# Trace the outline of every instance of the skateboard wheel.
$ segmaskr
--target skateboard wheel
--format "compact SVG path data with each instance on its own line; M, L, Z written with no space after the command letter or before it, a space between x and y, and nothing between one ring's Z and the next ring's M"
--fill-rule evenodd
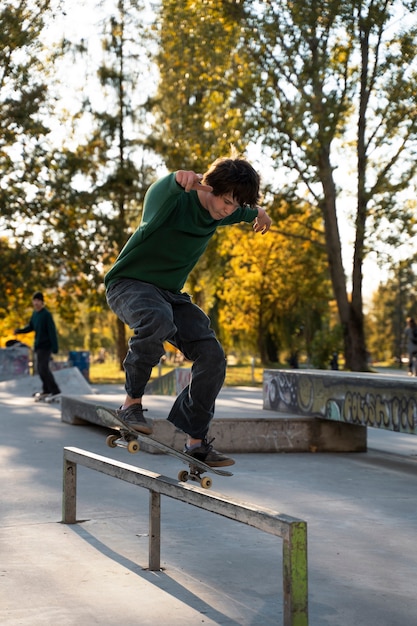
M212 484L212 479L209 477L204 477L200 479L200 484L202 488L207 489L211 488Z
M189 473L185 470L181 470L178 474L178 480L181 482L187 482L189 475Z
M113 448L117 447L117 444L115 443L119 437L116 435L109 435L106 439L106 443L109 447Z
M129 453L136 453L139 451L140 447L138 442L132 440L131 442L130 440L127 446L127 449Z

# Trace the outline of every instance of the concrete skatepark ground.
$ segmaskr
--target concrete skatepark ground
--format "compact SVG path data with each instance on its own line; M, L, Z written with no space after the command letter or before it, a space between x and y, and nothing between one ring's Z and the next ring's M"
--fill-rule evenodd
M1 446L0 553L0 623L7 626L28 625L154 625L169 626L282 624L282 569L281 540L256 530L168 498L162 498L162 519L161 572L148 572L148 491L80 467L78 477L77 520L85 520L75 525L61 524L63 446L74 446L175 478L181 466L172 458L141 453L135 456L105 447L105 431L96 425L74 426L61 422L59 404L34 403L28 386L18 391L13 381L0 383ZM213 491L306 520L308 524L309 564L309 624L315 626L399 626L417 624L417 551L416 547L417 515L417 438L369 428L367 453L347 454L237 454L233 478L214 478ZM241 390L257 410L262 411L261 390ZM123 397L122 386L93 386L93 392ZM223 391L224 403L231 407L240 390ZM161 399L150 396L146 402L151 412Z

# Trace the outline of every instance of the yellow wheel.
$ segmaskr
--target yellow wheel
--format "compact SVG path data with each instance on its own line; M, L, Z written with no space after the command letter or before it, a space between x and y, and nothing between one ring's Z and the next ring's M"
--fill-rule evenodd
M113 448L117 447L116 440L119 439L119 436L115 435L109 435L106 439L106 443L109 447Z
M133 454L138 452L140 448L139 444L136 440L132 440L128 442L127 448L128 452Z
M211 488L212 484L212 479L209 477L204 477L200 479L200 484L202 488L207 489Z
M186 470L181 470L178 474L178 480L181 482L187 482L189 474L188 473Z

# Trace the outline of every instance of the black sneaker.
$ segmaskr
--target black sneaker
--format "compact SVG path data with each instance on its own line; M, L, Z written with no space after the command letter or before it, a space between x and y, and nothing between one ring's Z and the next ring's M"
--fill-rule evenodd
M235 464L234 459L230 458L215 450L211 444L214 439L208 441L205 438L200 445L189 449L186 445L184 451L188 455L207 464L211 467L220 467L229 466Z
M148 435L152 434L153 428L145 418L143 414L146 409L143 409L141 404L136 403L131 405L125 409L119 409L116 411L117 417L127 424L130 427L138 432Z

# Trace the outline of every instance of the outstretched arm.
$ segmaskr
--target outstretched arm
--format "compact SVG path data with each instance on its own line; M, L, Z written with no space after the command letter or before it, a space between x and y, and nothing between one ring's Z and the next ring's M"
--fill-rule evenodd
M272 221L265 210L260 207L256 207L258 211L258 215L255 219L253 226L253 230L256 232L261 232L263 235L267 233L271 227Z
M192 171L178 170L175 174L175 178L177 183L184 188L185 191L188 192L192 190L197 190L210 192L214 190L210 185L202 185L200 181L202 180L203 176L202 174L198 174Z
M15 329L14 332L14 334L25 334L34 331L34 329L30 321L25 327Z

